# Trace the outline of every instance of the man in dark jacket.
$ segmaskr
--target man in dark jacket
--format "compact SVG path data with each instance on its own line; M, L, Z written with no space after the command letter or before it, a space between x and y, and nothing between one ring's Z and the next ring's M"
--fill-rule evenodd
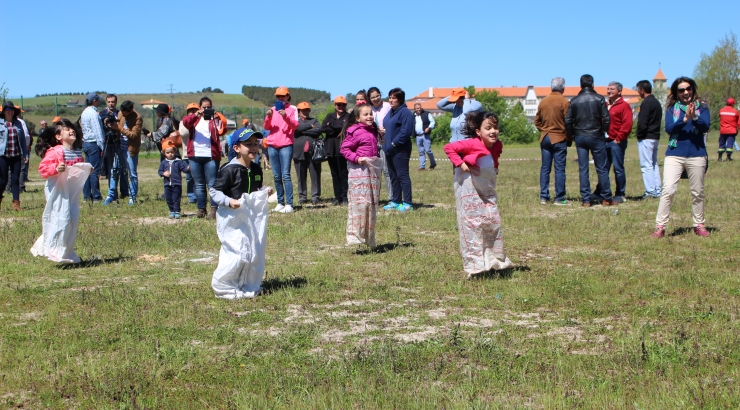
M603 206L608 206L614 204L610 187L606 153L606 136L610 123L610 117L604 97L596 93L593 88L594 78L590 75L586 74L580 77L581 92L571 100L565 119L565 123L568 135L575 139L579 166L580 188L582 199L582 206L591 207L591 190L589 178L589 151L592 155L598 176L598 182Z
M658 164L658 149L662 116L662 108L660 102L652 94L652 87L650 82L646 80L641 80L636 85L637 89L640 96L643 100L639 109L638 120L636 135L638 142L638 150L645 191L643 198L659 198L661 195L661 185L660 172Z

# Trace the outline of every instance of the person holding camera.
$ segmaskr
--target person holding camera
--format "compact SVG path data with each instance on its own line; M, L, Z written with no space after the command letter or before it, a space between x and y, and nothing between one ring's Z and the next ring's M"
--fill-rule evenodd
M211 100L207 97L202 97L199 103L199 110L184 117L182 122L189 132L190 136L188 140L186 150L190 166L190 171L195 183L194 189L196 196L198 211L196 217L201 218L206 217L206 184L210 189L216 181L221 154L219 135L219 129L221 129L221 121L215 114ZM208 219L215 219L218 206L211 197L211 209L208 215Z
M98 201L103 201L102 195L100 191L99 180L100 172L102 168L102 153L104 149L104 142L103 123L98 113L97 108L100 104L100 98L95 92L87 94L86 101L87 106L81 115L79 120L83 138L83 152L85 153L86 161L92 165L93 171L88 178L83 188L83 196L85 200Z
M104 148L105 162L108 178L108 183L109 187L107 196L103 204L106 206L119 198L118 194L119 182L120 180L120 197L123 198L129 195L128 177L129 171L127 158L128 140L121 132L119 124L119 110L116 108L117 104L117 96L113 94L106 95L106 108L102 110L99 114L103 122L105 139ZM133 204L130 198L129 205Z
M278 204L272 211L282 213L293 213L293 190L290 169L293 152L294 134L298 124L298 116L295 108L290 105L290 95L287 87L281 86L276 89L275 93L276 101L275 106L268 110L264 122L264 127L270 134L266 137L267 141L269 161L273 168L273 174L277 194Z
M143 120L139 113L133 109L134 104L131 100L127 100L122 103L119 118L119 126L122 141L121 145L123 148L123 142L125 138L127 150L120 158L120 160L127 163L128 180L129 205L135 204L138 192L138 176L137 172L138 162L138 156L141 144L141 136ZM123 177L120 184L125 184Z

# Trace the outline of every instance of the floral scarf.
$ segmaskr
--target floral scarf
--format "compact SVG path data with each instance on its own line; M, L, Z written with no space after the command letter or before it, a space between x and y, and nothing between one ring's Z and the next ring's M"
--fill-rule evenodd
M688 104L683 104L678 100L674 105L672 114L674 122L678 121L682 114L686 111ZM670 137L668 147L671 149L677 147L677 141L678 135L680 131L675 131ZM697 116L700 115L700 110L701 104L698 100L694 100L695 111ZM696 129L693 130L696 132Z

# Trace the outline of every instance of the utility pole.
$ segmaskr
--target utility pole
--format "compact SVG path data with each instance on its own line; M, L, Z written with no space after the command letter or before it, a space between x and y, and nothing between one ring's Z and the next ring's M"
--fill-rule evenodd
M173 84L169 84L170 102L170 107L174 106L173 105L173 103L174 91Z

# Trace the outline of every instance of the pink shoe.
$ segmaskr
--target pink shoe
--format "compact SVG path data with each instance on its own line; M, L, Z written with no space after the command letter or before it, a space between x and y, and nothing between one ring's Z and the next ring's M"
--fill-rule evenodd
M700 224L695 227L694 228L694 233L699 236L705 237L709 237L710 236L710 232L705 228L703 224Z
M651 238L661 238L665 236L665 226L659 225L655 227L657 228L656 229L655 231L651 236Z

